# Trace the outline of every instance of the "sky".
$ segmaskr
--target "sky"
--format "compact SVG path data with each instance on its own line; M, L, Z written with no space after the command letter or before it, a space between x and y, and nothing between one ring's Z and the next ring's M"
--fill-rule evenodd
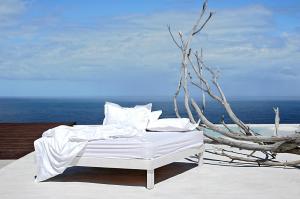
M121 96L145 97L170 96L174 94L179 76L180 63L181 59L179 50L172 41L168 33L167 25L170 24L174 33L181 31L187 35L198 15L203 1L197 0L72 0L53 1L49 0L0 0L0 97L78 97ZM207 63L221 71L220 81L227 96L271 96L296 97L300 96L300 10L300 0L210 0L208 4L209 10L214 11L215 15L203 31L193 41L193 50L203 48L204 58Z

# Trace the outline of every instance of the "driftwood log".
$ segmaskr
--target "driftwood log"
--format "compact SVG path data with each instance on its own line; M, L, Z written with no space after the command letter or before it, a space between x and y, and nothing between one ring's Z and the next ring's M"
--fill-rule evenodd
M201 122L199 129L204 128L210 129L218 133L220 136L214 136L204 131L206 142L222 145L226 145L235 148L249 150L249 154L242 156L238 156L232 151L221 149L217 151L209 152L219 155L225 156L229 158L233 161L253 162L259 165L280 166L295 166L300 165L300 159L296 161L289 161L281 162L276 159L276 154L281 153L300 154L300 133L296 133L290 135L280 136L277 133L272 136L264 136L255 132L236 115L232 109L218 81L219 76L219 72L206 64L203 58L202 51L195 51L190 47L193 40L204 28L212 18L215 12L207 12L207 1L204 2L199 15L194 25L186 36L181 31L175 36L168 25L168 30L173 41L181 53L181 59L180 76L175 94L173 99L175 112L177 117L181 117L178 106L177 98L182 91L185 111L192 123L196 123L200 118ZM237 126L239 130L234 129L225 123L223 118L219 124L214 124L205 116L205 95L211 98L222 105L233 124ZM191 95L191 86L194 86L202 92L202 104L201 107ZM263 154L264 158L259 157L254 154L259 152ZM280 117L277 113L276 120ZM275 127L277 132L278 126ZM195 115L192 110L197 113ZM208 78L212 79L209 82Z

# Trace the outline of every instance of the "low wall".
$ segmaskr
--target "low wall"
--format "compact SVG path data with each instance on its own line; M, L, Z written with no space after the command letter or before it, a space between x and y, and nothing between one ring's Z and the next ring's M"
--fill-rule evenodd
M0 159L17 159L35 150L34 149L33 142L41 136L43 132L51 128L61 125L73 125L77 123L71 122L69 123L0 123Z

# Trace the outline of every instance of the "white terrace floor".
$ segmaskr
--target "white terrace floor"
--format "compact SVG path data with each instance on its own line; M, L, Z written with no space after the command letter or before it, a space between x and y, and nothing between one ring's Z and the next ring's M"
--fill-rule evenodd
M139 199L156 198L213 198L224 199L245 198L258 199L263 198L282 199L299 198L300 192L300 169L288 168L279 168L257 167L253 165L237 164L229 164L218 157L205 153L205 164L201 167L195 167L195 165L185 160L184 163L174 163L156 170L156 184L153 190L148 190L144 188L146 179L146 175L145 171L114 169L88 168L81 168L77 167L69 169L65 173L47 182L41 183L34 183L33 177L35 176L34 167L33 153L28 155L7 165L0 169L0 199L10 198L27 199L67 198L71 199L84 198L108 198L112 199L121 198Z

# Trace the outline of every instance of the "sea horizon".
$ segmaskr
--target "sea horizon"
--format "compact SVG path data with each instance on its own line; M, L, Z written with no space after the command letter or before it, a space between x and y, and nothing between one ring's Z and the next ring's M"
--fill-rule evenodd
M104 105L106 101L117 103L125 107L130 107L141 104L153 103L153 110L163 110L162 118L172 117L176 117L173 104L172 97L165 96L161 97L156 96L151 99L148 97L126 96L114 96L104 97L99 97L0 97L0 123L54 122L75 122L78 124L102 124L104 117ZM291 97L286 98L282 97L273 98L261 97L229 97L228 100L238 117L246 123L259 124L274 124L274 116L273 107L279 107L280 113L281 123L292 124L300 124L300 99ZM223 108L214 101L207 100L205 112L208 118L215 123L220 123L223 114L227 123L231 123ZM182 117L187 117L187 114L185 113L182 99L179 99L179 107Z

